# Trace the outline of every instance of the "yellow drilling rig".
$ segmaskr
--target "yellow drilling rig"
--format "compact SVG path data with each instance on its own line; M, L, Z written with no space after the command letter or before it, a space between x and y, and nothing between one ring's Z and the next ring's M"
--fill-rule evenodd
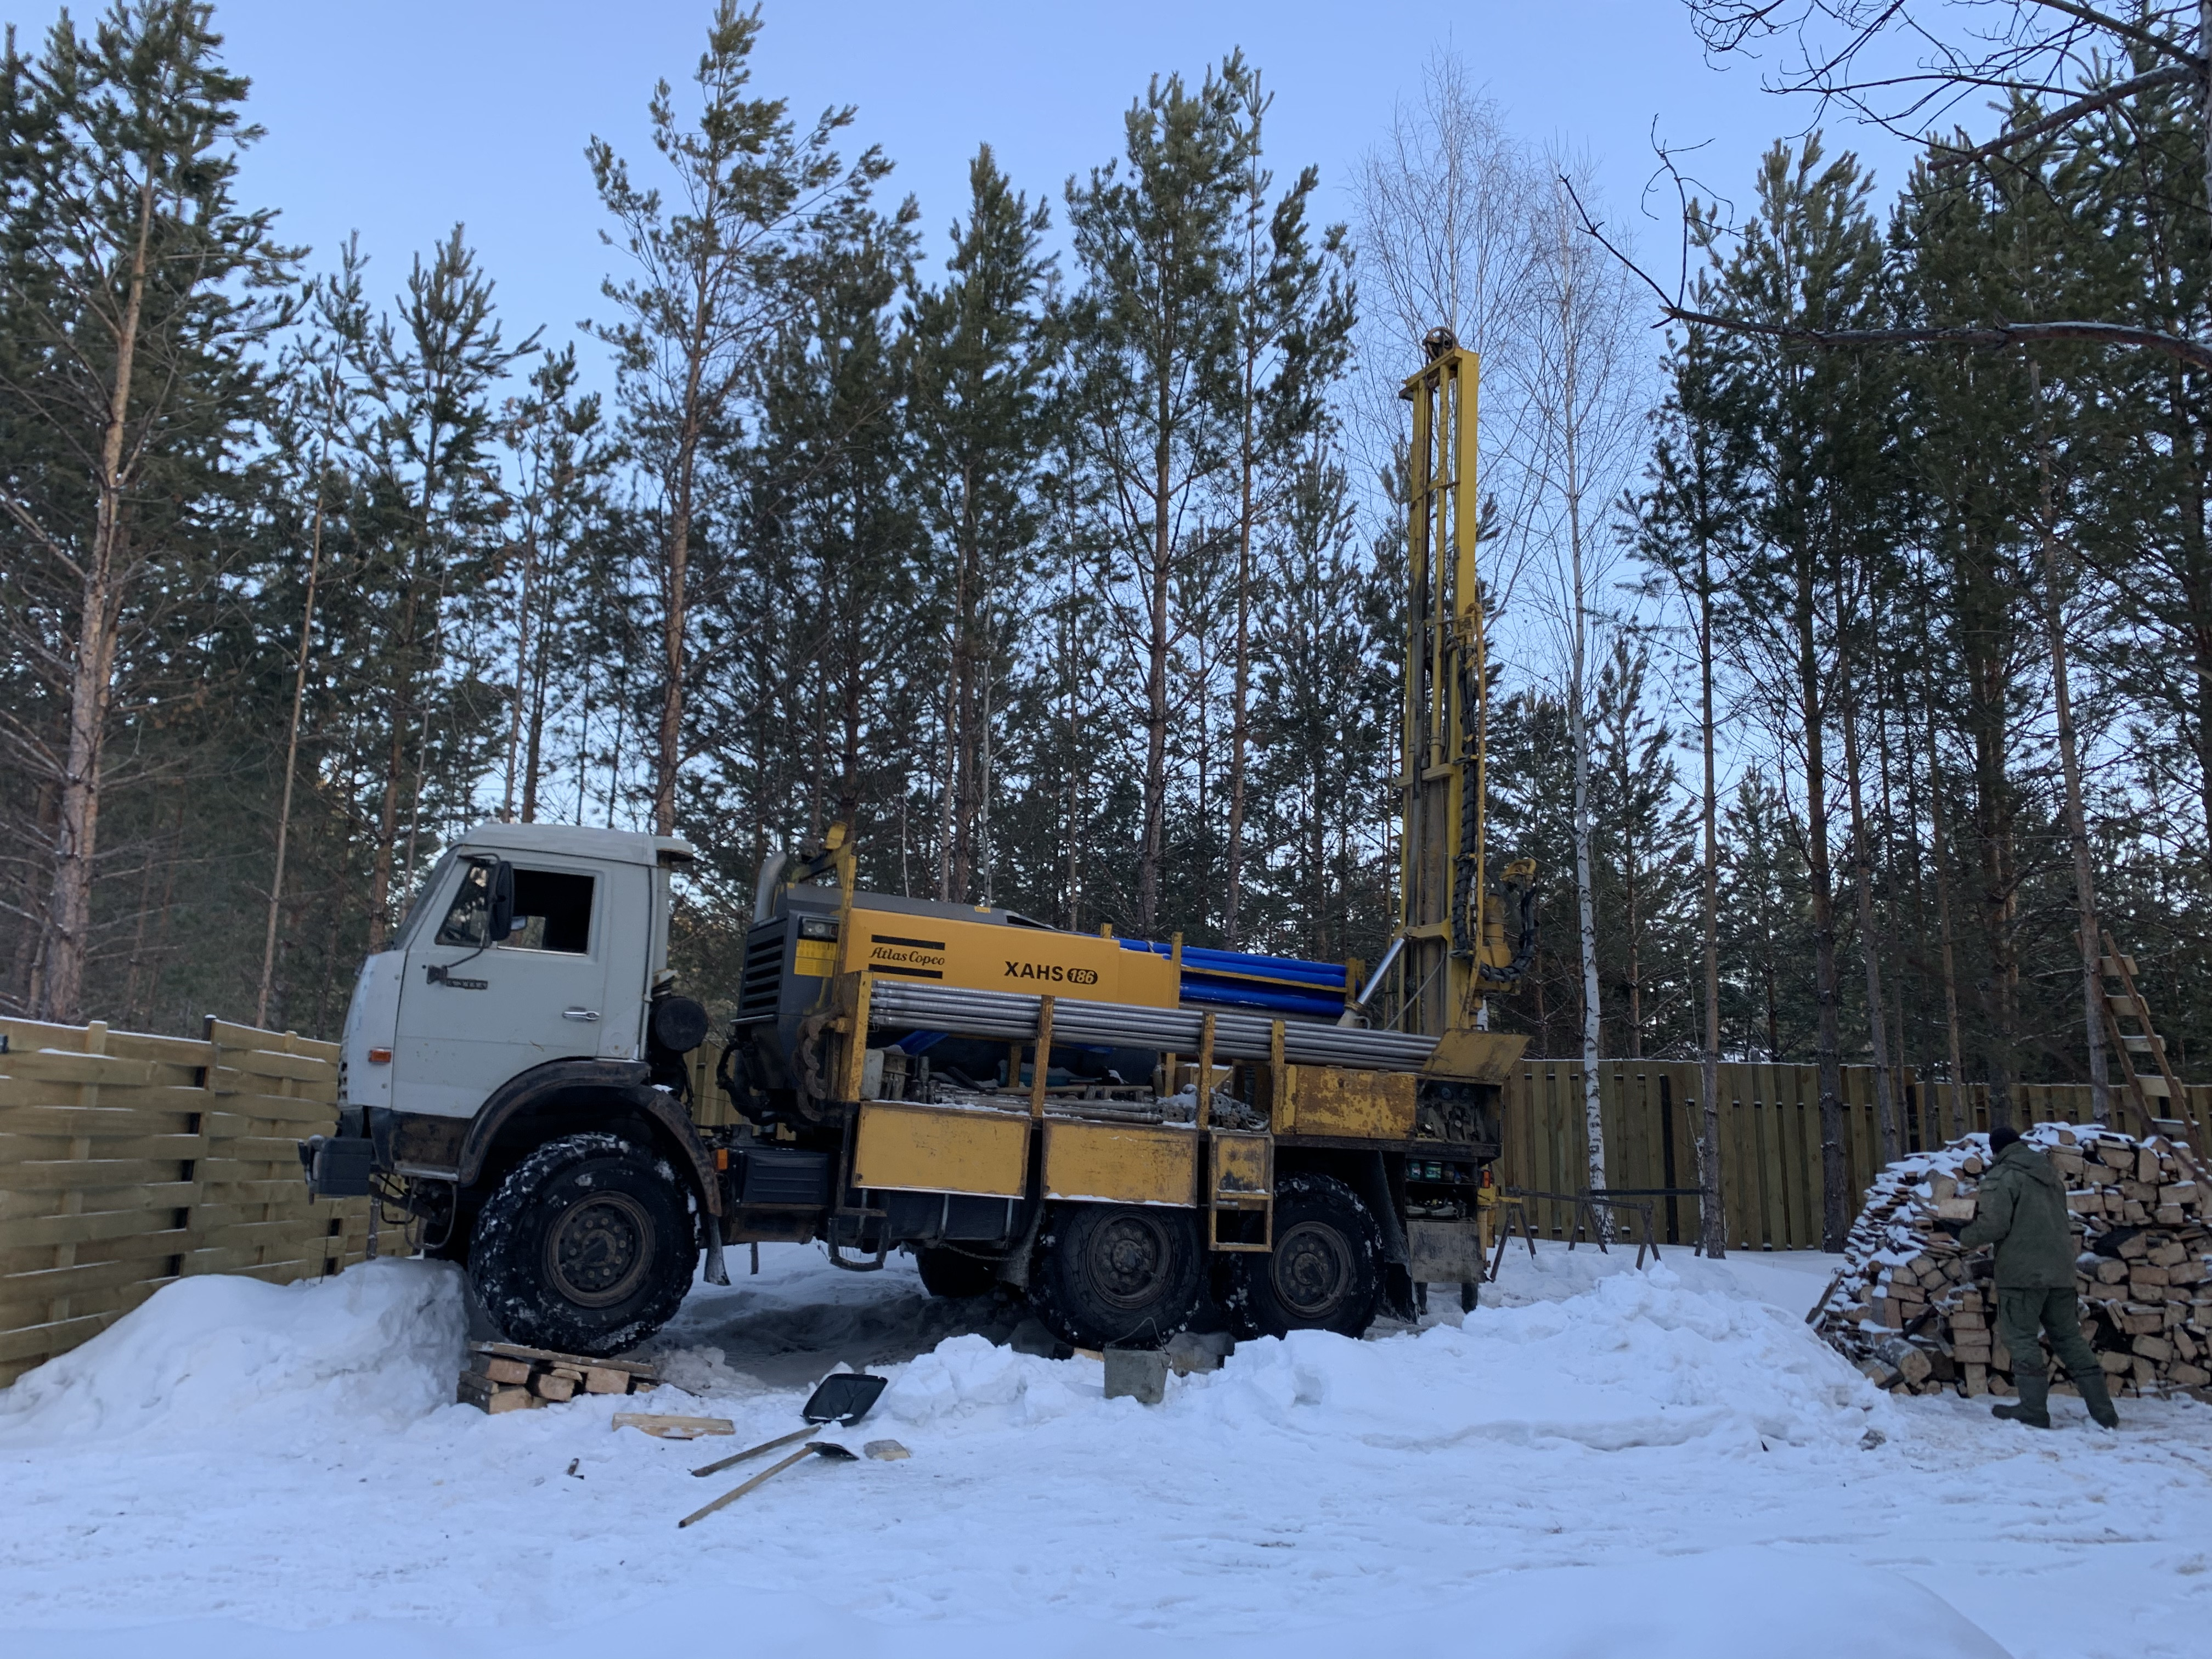
M1401 926L1376 969L1056 930L1009 910L861 891L848 832L763 872L732 1024L713 1074L730 1110L685 1109L705 1011L671 991L665 967L669 875L690 853L671 840L548 826L485 825L447 854L394 947L365 969L346 1030L341 1134L302 1152L320 1192L375 1189L469 1267L484 1305L512 1340L570 1353L608 1354L634 1345L674 1313L704 1251L713 1282L730 1243L819 1240L839 1265L866 1271L903 1249L937 1294L1015 1289L1066 1342L1085 1347L1161 1342L1205 1316L1253 1335L1320 1328L1357 1335L1382 1311L1411 1317L1418 1285L1458 1283L1469 1303L1484 1269L1504 1080L1526 1040L1488 1030L1486 998L1515 983L1534 949L1528 862L1493 869L1485 831L1486 688L1475 490L1476 359L1439 330L1404 392L1413 407L1403 740Z

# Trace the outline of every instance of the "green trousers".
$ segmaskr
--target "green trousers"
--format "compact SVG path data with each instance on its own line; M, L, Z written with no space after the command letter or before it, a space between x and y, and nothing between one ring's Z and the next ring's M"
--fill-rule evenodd
M2101 1390L2103 1376L2098 1358L2081 1332L2077 1291L2070 1287L1997 1290L1997 1331L2011 1357L2013 1377L2022 1405L2042 1409L2047 1401L2049 1376L2039 1334L2047 1332L2051 1351L2078 1387L2093 1377Z

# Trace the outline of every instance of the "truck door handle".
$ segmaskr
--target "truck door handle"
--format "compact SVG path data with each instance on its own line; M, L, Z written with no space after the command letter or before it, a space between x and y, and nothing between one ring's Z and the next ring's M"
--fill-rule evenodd
M572 1007L563 1010L562 1017L565 1019L589 1022L597 1022L601 1017L599 1011L589 1010L580 1007Z

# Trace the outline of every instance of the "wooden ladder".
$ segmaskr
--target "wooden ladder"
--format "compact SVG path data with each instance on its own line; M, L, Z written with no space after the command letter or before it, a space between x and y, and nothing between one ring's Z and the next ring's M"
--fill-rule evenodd
M2135 981L2136 966L2131 957L2119 951L2109 931L2100 930L2105 1027L2118 1063L2119 1076L2112 1083L2113 1093L2123 1095L2140 1121L2143 1135L2157 1134L2174 1144L2194 1170L2195 1160L2188 1151L2189 1130L2183 1086L2169 1063L2163 1039L2155 1032L2148 1005Z

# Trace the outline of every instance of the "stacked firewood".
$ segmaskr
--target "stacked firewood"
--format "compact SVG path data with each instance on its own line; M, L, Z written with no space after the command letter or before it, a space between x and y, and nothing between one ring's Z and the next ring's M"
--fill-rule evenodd
M579 1395L621 1395L651 1390L659 1380L653 1368L640 1362L594 1359L499 1342L472 1342L468 1365L459 1379L455 1399L494 1414L568 1401Z
M2207 1228L2208 1203L2189 1153L2157 1137L2140 1140L2097 1126L2038 1125L2023 1138L2046 1155L2068 1187L2068 1205L2081 1231L2077 1273L2083 1328L2116 1393L2146 1395L2186 1392L2212 1401L2212 1231ZM1937 1222L1972 1218L1977 1183L1990 1159L1985 1135L1894 1163L1875 1180L1846 1243L1844 1267L1814 1316L1823 1336L1884 1388L1913 1393L2009 1394L2012 1361L1998 1334L1990 1252L1962 1249ZM2054 1366L2053 1388L2069 1389Z

